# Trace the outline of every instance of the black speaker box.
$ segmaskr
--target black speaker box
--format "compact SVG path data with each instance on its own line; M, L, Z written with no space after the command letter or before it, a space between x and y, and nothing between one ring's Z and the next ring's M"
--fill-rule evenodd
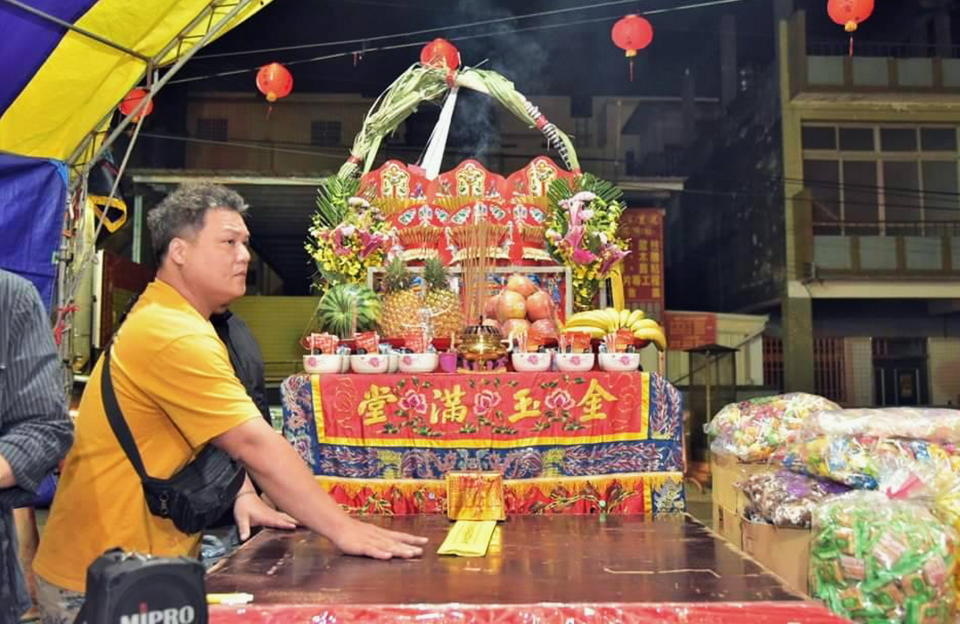
M118 549L107 552L92 563L87 571L86 600L74 624L208 624L208 615L203 566L198 560L187 558L162 558L122 552Z

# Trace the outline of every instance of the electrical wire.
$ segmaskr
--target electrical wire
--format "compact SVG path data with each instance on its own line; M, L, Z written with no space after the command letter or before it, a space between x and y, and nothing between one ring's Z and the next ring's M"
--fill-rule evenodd
M608 21L618 16L614 15L553 24L548 24L512 29L508 31L500 31L450 37L450 41L455 42L508 35L524 32L547 30ZM291 66L353 56L353 55L394 50L412 47L421 47L429 43L429 40L424 40L374 47L367 47L308 58L281 62L287 66ZM257 66L171 80L168 84L179 84L243 74L258 71L261 66ZM644 15L688 10L721 4L739 3L747 0L710 0L712 1L644 12ZM354 41L363 43L372 40L367 38Z
M162 140L168 140L271 152L339 159L343 159L347 148L336 150L297 149L298 146L309 147L309 143L284 142L282 147L255 142L243 142L148 132L140 132L141 136ZM756 198L773 199L780 201L787 199L787 195L780 193L774 194L747 190L725 191L705 189L685 188L671 191L671 193L691 195L720 197L731 199ZM497 158L508 158L531 159L539 154L521 154L501 152L487 152L485 156ZM878 207L878 202L853 201L846 200L843 205L854 207ZM581 157L584 162L610 163L619 162L619 159L595 157ZM633 189L650 192L663 192L663 187L632 184ZM420 148L394 145L387 148L393 151L416 153ZM919 206L912 204L901 204L886 202L885 208L919 209ZM960 210L960 207L954 208L940 206L926 209L942 211ZM789 179L769 176L767 181L779 183ZM798 180L808 187L818 187L818 182ZM448 153L468 153L469 150L448 149ZM884 187L872 187L879 192ZM735 182L731 180L717 180L721 182ZM952 197L960 197L960 193L954 193ZM928 191L920 191L921 196Z
M447 31L548 16L624 4L633 4L637 0L609 0L603 2L512 16L482 20L453 25L359 38L328 42L322 42L239 51L199 55L194 58L219 58L259 53L276 52L354 44ZM711 0L694 4L644 11L642 15L651 15L737 3L746 0ZM602 19L611 19L610 16Z

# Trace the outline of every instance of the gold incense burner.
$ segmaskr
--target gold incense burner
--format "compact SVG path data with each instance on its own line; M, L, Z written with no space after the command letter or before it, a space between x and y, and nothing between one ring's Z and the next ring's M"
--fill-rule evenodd
M507 348L503 345L501 331L496 327L484 325L473 325L465 328L461 335L457 349L461 357L470 362L485 362L504 358L507 354Z

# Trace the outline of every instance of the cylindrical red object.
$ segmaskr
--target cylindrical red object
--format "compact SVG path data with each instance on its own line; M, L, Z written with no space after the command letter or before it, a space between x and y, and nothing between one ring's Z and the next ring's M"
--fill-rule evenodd
M874 9L874 0L828 0L827 5L827 13L832 20L839 25L843 26L847 32L852 32L856 30L859 24L869 18Z
M611 38L616 45L625 51L627 57L635 56L637 51L646 48L653 41L653 28L649 21L638 15L630 14L617 21L611 30Z
M146 98L149 92L143 88L138 87L131 90L120 103L118 107L120 112L126 116L131 114L137 107L144 98ZM138 116L133 119L138 122L140 118L148 116L153 112L154 106L152 98Z
M426 66L452 71L458 69L461 63L460 54L457 48L447 40L442 38L437 38L423 47L420 56L420 62Z
M260 68L257 74L256 81L257 88L264 94L269 102L273 102L279 99L287 96L292 92L293 84L293 78L290 72L281 64L274 62Z

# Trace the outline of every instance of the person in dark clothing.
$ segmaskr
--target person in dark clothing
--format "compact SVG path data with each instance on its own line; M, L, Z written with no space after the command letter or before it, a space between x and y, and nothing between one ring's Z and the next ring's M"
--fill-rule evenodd
M69 448L73 438L73 427L68 416L58 356L45 310L37 290L28 280L0 269L0 622L15 622L31 605L25 577L19 565L17 536L13 516L13 508L32 504L38 484L57 464Z
M238 316L226 309L224 312L213 314L210 320L222 342L226 346L231 364L239 380L268 424L273 424L266 395L265 380L265 366L259 345L246 323Z

